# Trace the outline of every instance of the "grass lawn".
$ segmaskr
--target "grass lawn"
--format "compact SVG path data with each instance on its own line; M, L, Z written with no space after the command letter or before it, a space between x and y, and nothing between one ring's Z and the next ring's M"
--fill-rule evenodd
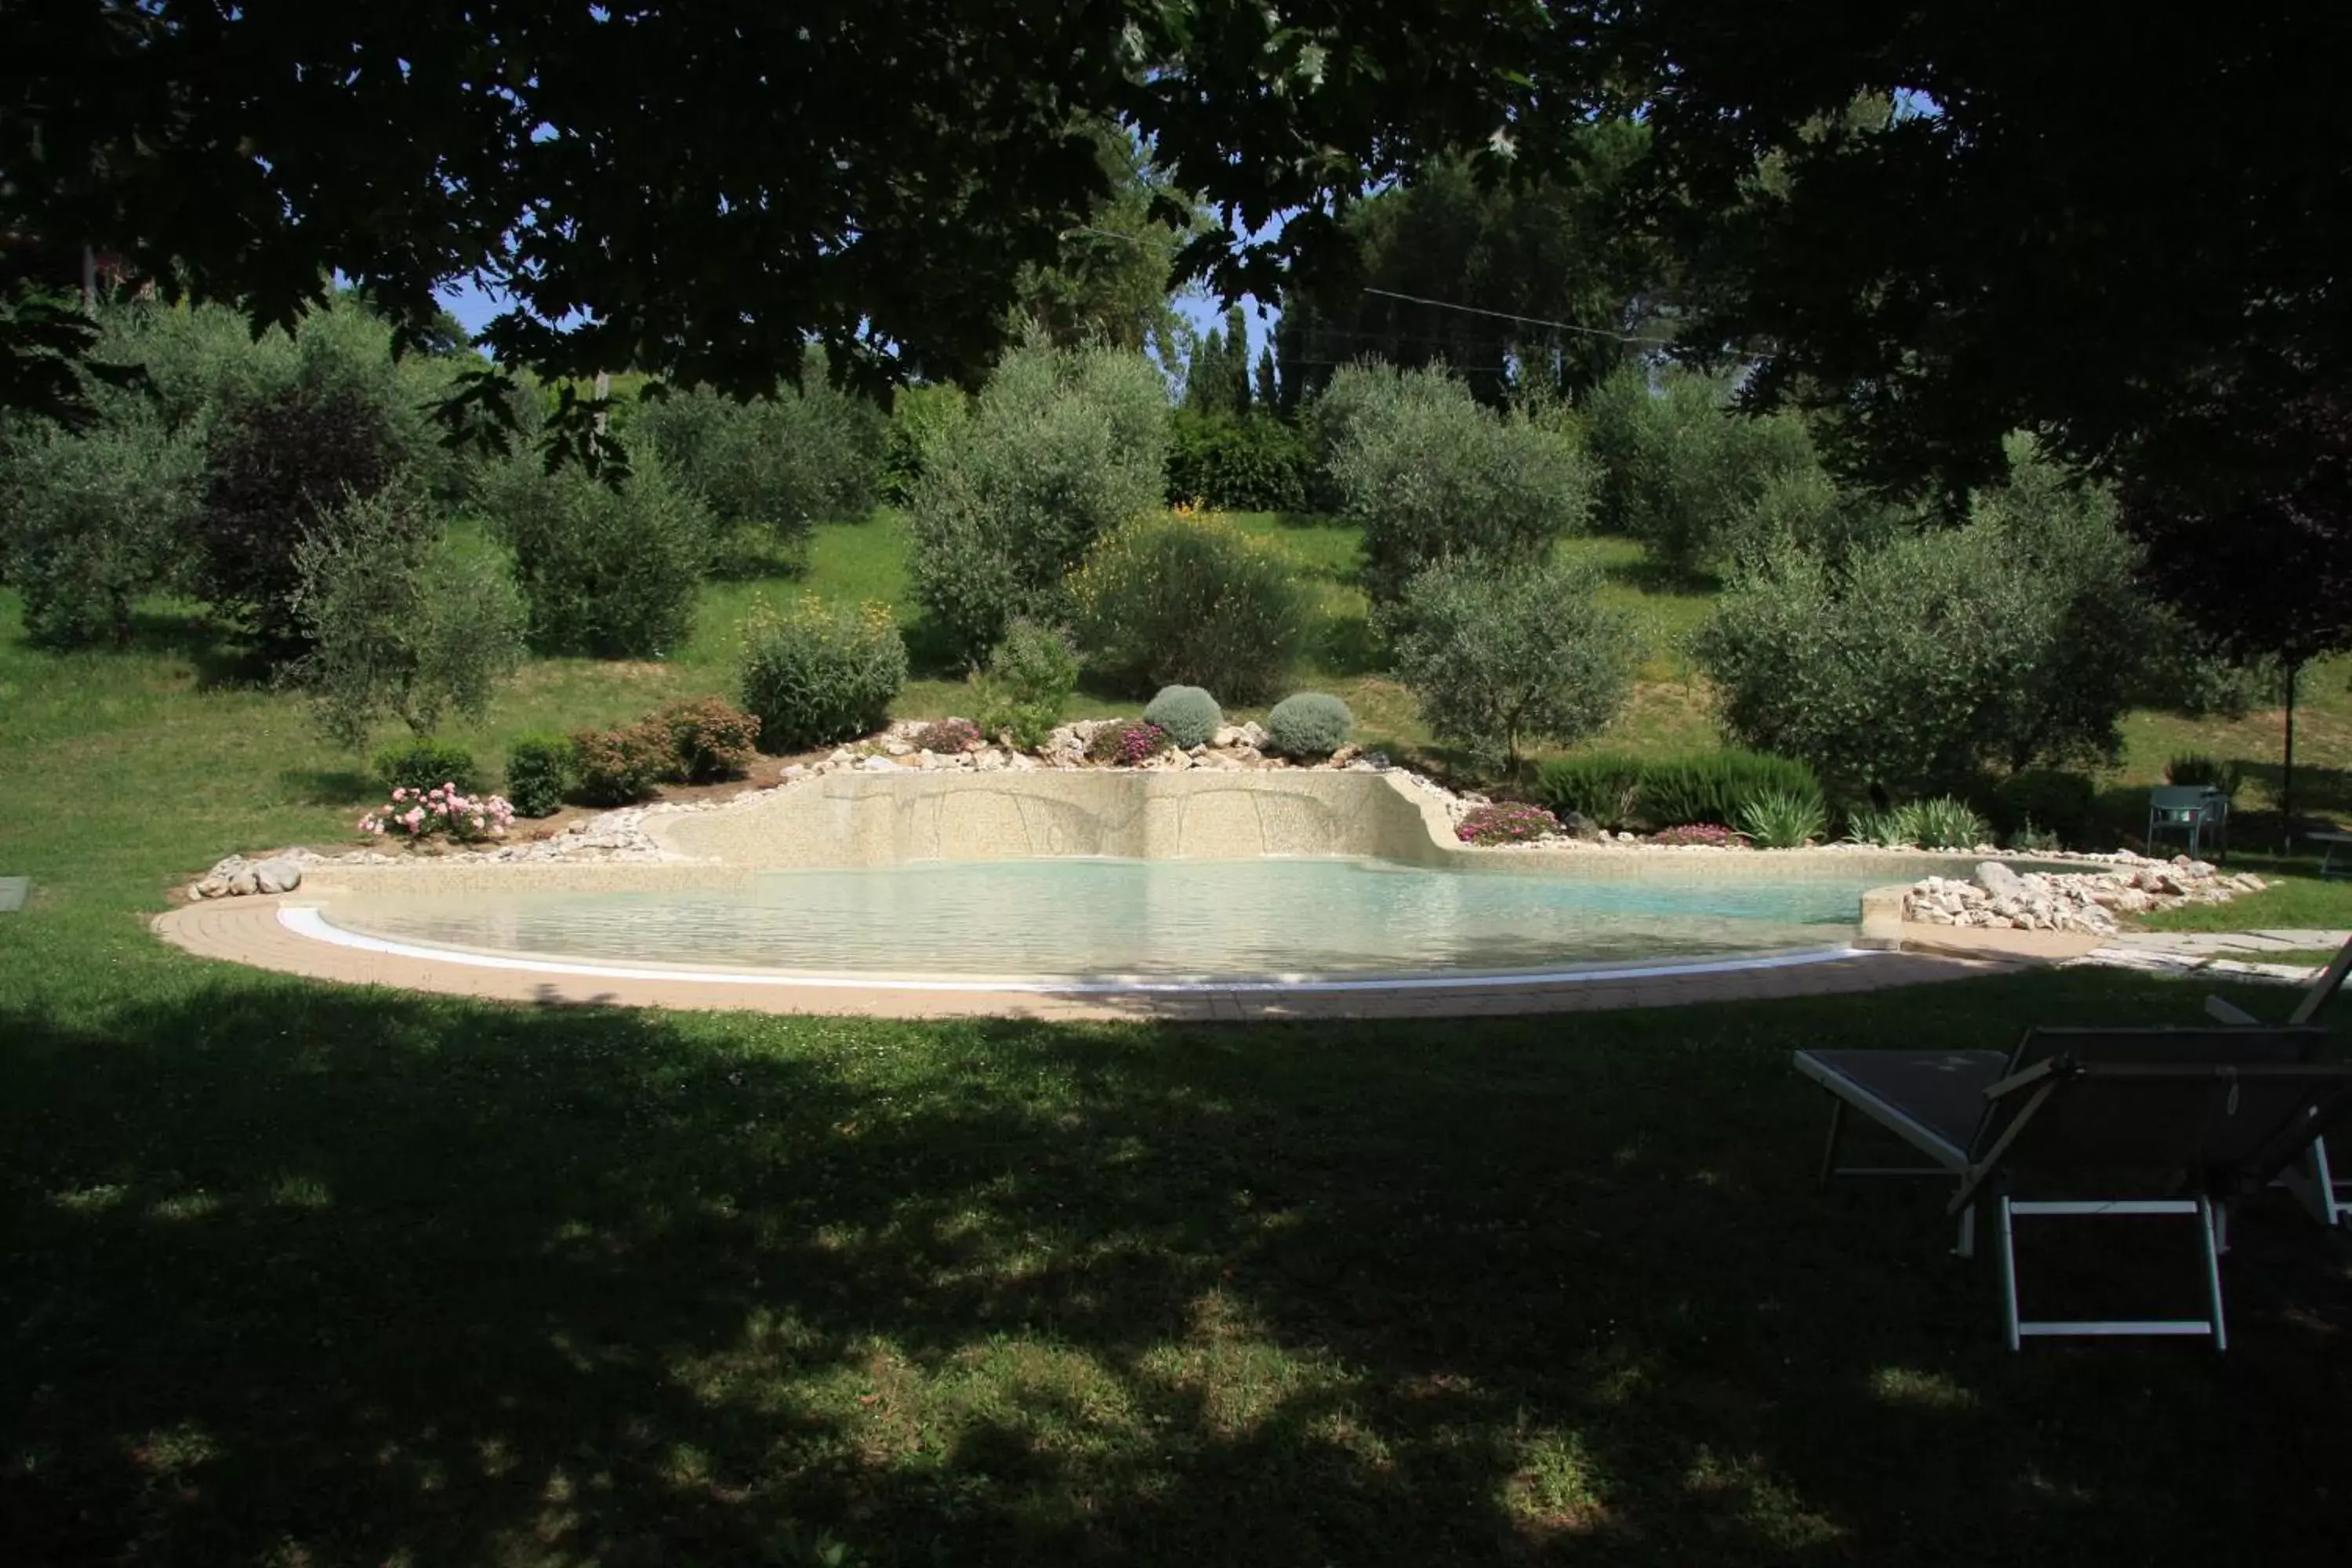
M1253 1027L954 1026L496 1006L305 983L184 958L143 930L169 887L229 849L341 840L366 786L288 698L227 680L192 619L158 605L133 651L59 658L28 650L0 593L0 873L34 877L32 902L0 928L0 1563L665 1564L733 1563L2184 1563L2330 1560L2352 1531L2335 1441L2352 1405L2352 1260L2281 1202L2252 1205L2229 1266L2233 1351L2124 1343L2001 1352L1990 1265L1948 1259L1938 1197L1913 1184L1814 1190L1822 1106L1785 1065L1800 1045L2000 1045L2031 1022L2197 1021L2206 987L2116 973L2063 972L1862 998L1503 1023ZM754 585L723 585L673 664L537 663L467 741L493 759L518 730L628 718L666 695L723 688L727 630ZM2191 1305L2185 1237L2117 1226L2032 1237L2027 1277L2053 1311ZM887 595L895 555L886 529L824 531L811 580ZM2347 925L2336 886L2302 879L2242 923ZM1333 530L1298 529L1300 547L1342 559Z

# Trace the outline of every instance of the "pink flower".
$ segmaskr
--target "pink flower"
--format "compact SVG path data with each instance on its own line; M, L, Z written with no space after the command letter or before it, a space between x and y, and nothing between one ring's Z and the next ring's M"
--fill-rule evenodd
M407 798L408 791L404 788L397 787L393 790L391 798L396 802L404 801Z

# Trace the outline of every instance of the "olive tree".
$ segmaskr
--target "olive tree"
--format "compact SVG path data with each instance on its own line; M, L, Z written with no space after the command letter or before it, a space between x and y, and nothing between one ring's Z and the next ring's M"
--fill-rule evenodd
M360 748L380 717L397 718L415 736L430 736L446 712L478 718L486 711L499 684L520 666L528 612L503 555L491 550L460 550L434 527L414 492L397 489L349 500L333 514L334 525L309 535L296 553L299 583L293 605L310 649L289 671L289 679L312 694L321 728L337 742Z
M1433 732L1516 774L1526 742L1541 740L1568 745L1599 731L1623 708L1641 653L1631 620L1598 603L1599 572L1588 564L1508 565L1458 556L1429 567L1412 580L1398 604L1381 616L1394 648L1397 668Z

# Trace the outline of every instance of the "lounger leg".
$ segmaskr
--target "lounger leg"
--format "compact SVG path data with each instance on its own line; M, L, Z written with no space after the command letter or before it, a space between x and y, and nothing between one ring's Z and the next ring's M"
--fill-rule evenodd
M1820 1185L1827 1187L1835 1170L1837 1154L1844 1121L1845 1102L1843 1099L1832 1096L1832 1116L1819 1177Z
M2218 1265L2219 1234L2224 1222L2209 1200L2200 1197L2198 1202L2213 1345L2217 1352L2227 1351L2227 1340L2221 1284Z
M2011 1199L2004 1194L1998 1200L1999 1262L2007 1347L2013 1352L2020 1351L2021 1344L2021 1324L2015 1265L2012 1208Z

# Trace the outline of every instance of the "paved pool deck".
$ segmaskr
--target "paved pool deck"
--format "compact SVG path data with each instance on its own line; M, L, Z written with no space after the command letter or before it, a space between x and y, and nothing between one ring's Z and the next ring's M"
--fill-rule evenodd
M332 982L549 1006L597 1005L919 1019L993 1016L1055 1021L1255 1021L1502 1016L1843 994L2010 972L2046 959L1990 948L1971 952L1864 951L1790 966L1640 974L1618 978L1513 984L1471 978L1457 984L1339 991L1273 991L1220 987L1130 992L1018 991L798 983L778 977L743 984L693 976L624 977L468 964L462 957L381 952L320 941L287 927L280 910L310 903L299 894L194 903L156 918L161 937L193 954Z

